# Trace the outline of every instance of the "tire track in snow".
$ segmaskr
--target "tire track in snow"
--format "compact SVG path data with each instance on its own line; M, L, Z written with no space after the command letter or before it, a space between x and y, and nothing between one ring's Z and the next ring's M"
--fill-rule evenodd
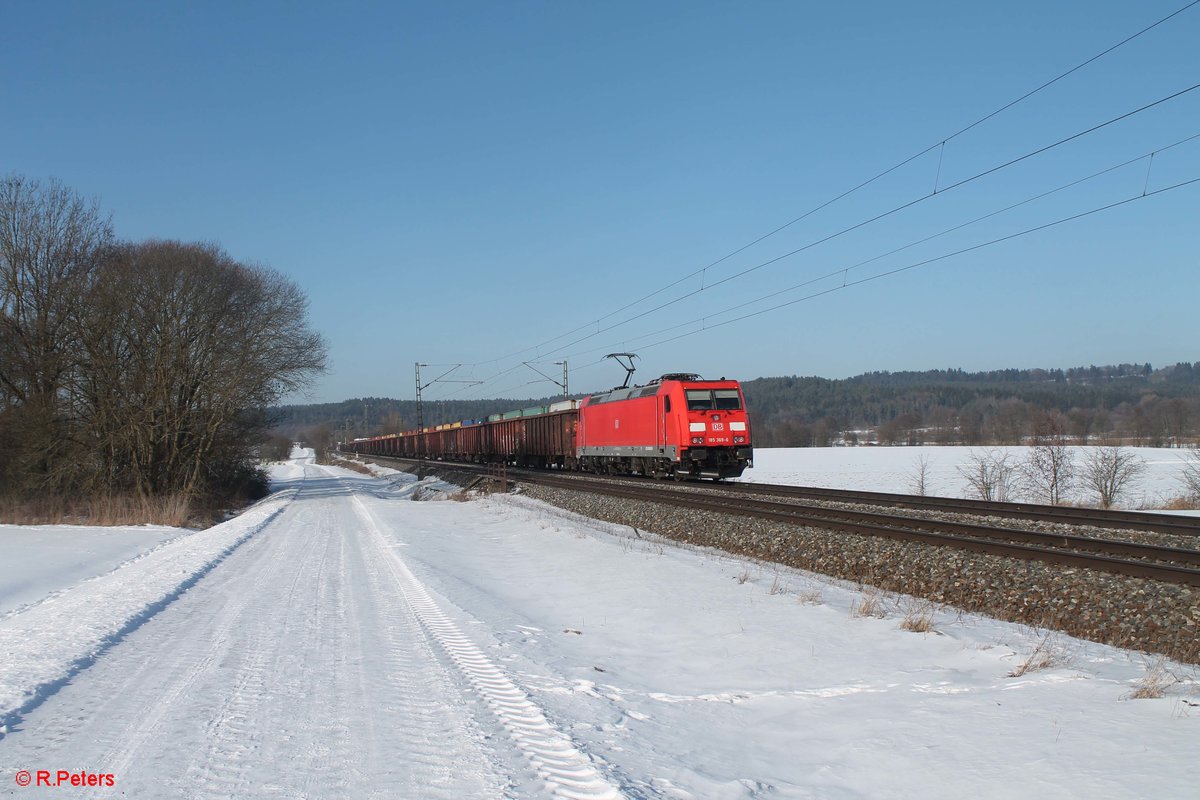
M284 536L276 537L275 560L287 563L286 580L258 580L257 614L245 616L240 638L242 655L230 686L203 733L205 744L189 771L189 797L328 797L383 798L414 797L444 800L497 797L482 749L454 746L471 740L469 727L455 722L460 716L449 712L458 696L386 565L377 557L374 537L361 529L348 484L314 466L305 475L322 485L300 491L299 499L316 501L294 511ZM265 764L288 764L287 774L263 782Z
M568 737L553 727L539 707L484 655L477 645L467 638L440 608L426 589L388 543L380 527L359 496L355 494L353 498L355 509L366 530L376 541L378 549L417 618L495 714L541 778L555 795L570 800L616 800L623 797L617 788L603 778L584 754L577 749Z
M248 774L255 764L253 756L257 749L262 727L259 721L259 710L266 695L267 667L261 647L250 649L248 661L240 667L236 683L216 717L206 727L206 737L209 744L202 759L189 770L190 782L196 787L194 796L198 798L227 798L247 795L252 787Z
M159 727L164 718L178 711L179 706L188 696L197 682L213 672L219 656L223 655L234 626L240 622L244 611L254 597L249 593L240 593L233 596L214 621L214 632L207 640L211 645L203 648L195 660L184 673L170 682L161 693L145 703L145 715L140 718L135 729L125 729L114 747L106 752L99 762L110 767L115 774L125 774L141 749L161 733ZM284 562L277 560L272 563L272 574L280 572ZM198 643L185 640L184 645L187 649L199 649ZM258 539L255 543L261 546L264 539Z
M206 750L188 769L195 798L251 797L263 793L261 766L281 758L295 758L294 748L304 751L304 761L293 769L288 782L304 785L300 796L352 796L346 780L358 763L347 741L347 728L333 713L341 705L337 693L341 681L322 649L326 636L341 634L338 588L327 585L330 576L340 576L341 569L327 569L333 542L328 533L333 527L326 508L318 504L298 508L286 537L280 537L274 559L292 573L290 582L273 580L280 572L273 568L257 582L256 613L242 616L240 661L231 687L205 730ZM308 500L316 493L302 488L297 499ZM313 684L324 687L321 693L313 691Z
M516 754L501 766L472 714L461 708L463 687L407 603L373 536L362 526L347 487L335 478L300 492L285 516L255 538L171 609L113 649L105 659L34 714L20 734L0 743L0 763L101 765L119 776L117 790L96 790L95 796L218 798L325 798L462 800L519 796L505 790Z
M480 743L483 737L465 716L450 713L460 691L451 682L428 637L405 600L389 567L372 552L370 557L362 550L356 550L373 603L358 609L356 619L370 624L350 626L356 636L361 629L373 632L369 640L356 647L383 668L362 673L360 695L377 705L380 725L389 732L383 747L371 746L366 756L371 798L386 800L417 795L430 800L460 800L465 797L503 797L499 776L492 771ZM460 747L448 758L448 743L471 742L470 746ZM401 761L395 758L396 751L406 754ZM373 744L379 741L374 735L367 738Z

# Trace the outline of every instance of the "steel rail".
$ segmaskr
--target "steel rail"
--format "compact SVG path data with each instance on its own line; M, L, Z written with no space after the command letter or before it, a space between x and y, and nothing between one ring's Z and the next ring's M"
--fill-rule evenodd
M1001 541L995 539L937 533L870 522L858 522L809 513L795 506L764 501L721 501L693 493L663 492L600 481L584 481L554 477L541 474L509 473L509 480L623 498L769 520L871 536L953 547L960 549L1033 561L1080 567L1160 581L1200 586L1200 569L1145 561L1121 559L1108 555L1088 554L1067 550ZM1001 529L992 529L1000 539L1011 533L1028 533ZM1107 540L1090 540L1103 544ZM973 526L986 531L985 526Z
M894 515L794 503L782 503L765 500L753 501L756 507L782 511L798 509L815 518L906 527L980 538L997 538L1100 553L1108 555L1119 555L1200 566L1200 550L1118 540L1114 540L1045 531L1033 531L903 515ZM670 486L664 489L671 492L676 487ZM649 491L663 491L657 488Z
M785 496L888 507L899 507L1035 520L1065 524L1159 532L1200 537L1200 519L1183 518L1165 514L1098 509L1091 509L1027 503L1017 503L911 495L866 491L738 482L720 485L730 491Z
M747 516L824 529L943 546L1027 560L1086 568L1141 578L1200 586L1200 570L1187 566L1117 558L1115 554L1200 565L1200 551L1047 532L1029 531L900 515L895 516L725 495L724 499L696 489L727 488L734 484L698 484L686 487L672 483L656 483L653 488L632 485L600 476L517 469L508 470L506 480L741 516ZM456 462L435 462L445 467L482 475L488 473L487 466ZM376 460L416 463L409 459L372 456ZM922 510L948 510L929 504L920 504ZM738 484L751 489L769 484ZM1093 524L1076 520L1074 524Z
M1174 516L1160 513L1070 507L1029 503L991 501L815 487L743 482L696 483L690 485L748 494L761 494L864 505L1001 517L1032 520L1070 525L1132 530L1200 537L1200 518ZM455 462L436 462L470 468L478 465ZM589 476L601 479L627 479L621 477ZM390 458L407 464L408 459Z

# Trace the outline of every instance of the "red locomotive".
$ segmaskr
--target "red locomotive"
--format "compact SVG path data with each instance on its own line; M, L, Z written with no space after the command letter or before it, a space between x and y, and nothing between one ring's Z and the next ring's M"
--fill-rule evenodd
M580 402L576 449L579 468L594 472L633 473L663 477L708 477L716 479L740 476L753 460L749 424L739 383L726 380L706 381L693 374L669 374L644 386L593 395Z
M643 386L623 387L575 401L569 401L491 416L488 420L469 420L401 434L357 440L342 445L344 450L367 455L409 457L558 468L614 474L636 474L664 478L726 478L740 476L752 463L753 452L750 427L740 386L736 380L705 380L693 373L668 374Z

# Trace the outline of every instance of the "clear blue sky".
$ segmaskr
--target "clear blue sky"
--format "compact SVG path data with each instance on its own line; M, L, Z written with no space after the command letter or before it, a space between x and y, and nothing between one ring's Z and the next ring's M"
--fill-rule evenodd
M11 2L0 7L0 172L57 178L111 210L120 237L217 241L237 259L268 264L293 277L310 296L312 322L329 339L332 369L307 398L316 402L368 395L412 397L414 362L471 364L455 374L483 379L532 359L553 375L549 362L570 358L573 391L607 388L623 378L618 366L595 362L608 351L641 353L640 380L675 370L742 378L791 374L843 377L871 370L1022 367L1200 359L1200 183L1142 199L1109 211L720 327L725 309L842 269L1199 133L1199 90L632 321L627 318L881 213L1200 82L1200 5L883 178L631 310L611 313L704 267L949 135L1183 6L1188 1L1008 3L603 2L249 3ZM736 313L798 298L1200 176L1199 138L1067 190ZM427 397L542 396L557 389L519 366L483 386L432 385ZM488 364L586 325L591 330L614 328L557 351L580 334Z

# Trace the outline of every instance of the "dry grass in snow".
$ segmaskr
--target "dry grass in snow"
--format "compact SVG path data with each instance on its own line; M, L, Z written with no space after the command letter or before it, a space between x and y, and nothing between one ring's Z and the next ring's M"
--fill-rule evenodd
M905 615L900 625L901 629L912 632L927 633L935 630L933 621L934 609L933 604L926 601L913 600L905 611Z
M856 617L870 617L881 618L885 616L881 595L877 592L873 591L866 591L862 596L860 600L851 606L851 616Z
M1171 686L1180 682L1180 678L1172 673L1167 667L1165 659L1160 656L1147 665L1145 674L1136 684L1128 696L1132 699L1152 699L1162 697Z
M1009 673L1009 677L1020 677L1030 672L1034 672L1063 665L1067 660L1067 655L1057 643L1057 638L1053 632L1047 632L1040 639L1034 649L1025 660Z
M112 495L92 497L78 496L45 495L32 500L0 499L0 522L23 525L73 524L95 526L111 526L153 524L185 528L193 519L194 509L185 495L174 494L161 497L145 497L134 495Z

